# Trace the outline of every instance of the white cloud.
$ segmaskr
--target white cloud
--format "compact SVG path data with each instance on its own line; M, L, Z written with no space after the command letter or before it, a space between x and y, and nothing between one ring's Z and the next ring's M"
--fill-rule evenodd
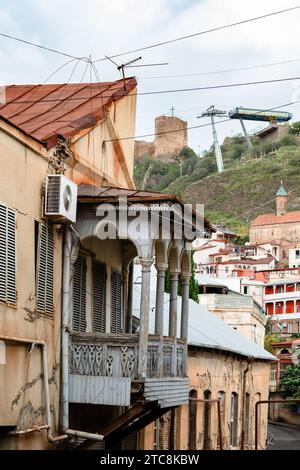
M254 0L248 2L237 0L138 0L54 0L50 2L45 0L0 0L0 31L17 36L80 56L92 54L94 58L140 47L228 23L293 6L295 2L284 0ZM206 35L200 36L141 52L144 63L169 61L169 67L127 69L130 74L136 74L141 77L203 72L275 62L300 57L298 50L298 25L300 17L300 9L291 12ZM225 109L238 105L258 107L272 107L291 101L298 93L300 82L266 85L209 91L147 96L138 98L138 118L137 132L141 134L153 131L154 115L167 112L173 104L178 114L188 120L189 125L200 124L195 115L202 109L212 104ZM10 83L41 82L56 68L68 59L62 57L0 38L1 81ZM139 91L182 88L292 76L298 76L299 63L225 74L171 79L139 80ZM210 128L190 131L190 143L196 151L199 144L202 151L210 145L212 139ZM99 62L98 66L101 79L106 80L119 78L116 68L110 62ZM240 132L237 121L219 127L220 140L232 132ZM70 64L53 77L51 81L67 81L74 65ZM80 80L85 66L80 63L74 75L74 80ZM136 53L116 59L118 63L140 55ZM300 111L300 106L290 108L297 118ZM248 123L250 129L255 127L257 123ZM150 114L153 118L143 119Z

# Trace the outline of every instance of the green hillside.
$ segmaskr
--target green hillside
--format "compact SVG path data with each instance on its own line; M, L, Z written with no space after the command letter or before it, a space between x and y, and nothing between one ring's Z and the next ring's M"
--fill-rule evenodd
M298 139L291 135L286 135L277 143L274 149L271 144L266 144L262 147L254 140L254 153L250 154L247 149L243 138L239 136L225 139L225 143L222 148L225 170L221 175L217 174L214 153L211 148L202 158L197 157L191 149L186 149L169 164L151 160L146 158L136 165L135 172L137 186L145 189L163 191L177 195L186 202L205 204L205 213L213 223L223 223L236 229L242 235L246 235L248 224L256 215L274 211L275 207L274 197L282 179L286 190L291 192L289 198L289 210L295 210L300 209L300 148Z

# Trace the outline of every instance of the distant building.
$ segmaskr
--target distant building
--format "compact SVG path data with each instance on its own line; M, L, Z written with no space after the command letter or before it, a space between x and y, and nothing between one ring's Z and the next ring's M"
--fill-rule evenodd
M284 377L287 368L293 365L300 358L300 339L289 339L286 341L279 341L271 344L273 354L277 357L278 361L271 364L270 377L270 400L282 399L280 392L280 380ZM271 403L269 409L269 416L272 421L281 421L299 426L300 424L300 414L295 407L290 407L283 403Z
M241 280L241 290L247 290L248 294L253 296L256 301L262 306L270 320L270 325L272 333L283 333L285 334L300 333L300 269L280 269L261 272L256 272L252 278L245 278Z
M155 138L153 142L139 141L135 141L135 153L134 157L136 161L146 156L155 159L159 159L164 161L168 161L175 155L179 155L179 154L183 148L188 146L187 126L187 122L180 119L174 116L160 116L155 119Z
M294 211L288 212L288 195L283 186L282 183L276 195L276 214L263 214L256 217L250 224L250 244L262 244L276 242L279 251L277 254L278 261L284 265L288 265L288 250L295 247L296 244L300 242L300 211Z
M269 143L276 144L280 138L288 134L289 134L290 126L289 124L288 124L269 123L271 124L269 126L262 129L255 133L254 136L255 137L259 139L261 143Z
M270 254L270 251L260 246L247 245L243 246L239 245L227 244L224 238L207 240L196 239L193 244L194 250L194 262L196 266L196 275L208 275L215 278L219 278L223 279L231 277L240 277L243 271L246 277L254 271L275 269L276 260L274 256Z
M251 296L232 291L225 286L219 284L207 283L199 283L199 303L208 310L216 315L228 325L232 327L241 334L262 347L264 346L265 329L267 318L263 309Z

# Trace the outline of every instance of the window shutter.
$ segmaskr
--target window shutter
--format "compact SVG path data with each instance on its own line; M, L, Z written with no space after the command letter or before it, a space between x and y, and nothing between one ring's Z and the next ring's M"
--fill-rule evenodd
M86 258L80 254L74 264L73 291L73 316L72 327L74 331L82 332L86 332L86 287L87 265Z
M16 216L15 212L4 205L0 204L0 300L4 301L11 304L16 304Z
M39 227L38 250L37 263L37 311L41 313L52 314L54 307L53 297L54 291L54 238L52 229L49 225L41 223Z
M122 306L122 278L121 274L114 270L112 271L111 294L111 333L122 333L123 329Z
M93 308L92 329L96 332L105 333L106 329L106 268L105 264L94 261L93 264Z

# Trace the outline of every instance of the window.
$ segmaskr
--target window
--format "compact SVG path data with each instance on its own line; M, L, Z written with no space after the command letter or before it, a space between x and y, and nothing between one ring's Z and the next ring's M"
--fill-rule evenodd
M300 333L300 322L297 322L297 332Z
M54 289L53 285L54 271L54 238L52 229L49 225L41 223L36 225L36 236L35 238L36 244L36 308L38 312L48 314L53 313L53 295Z
M105 264L93 261L93 293L92 324L92 328L94 332L106 333L106 272L106 268Z
M248 393L246 393L245 402L245 408L244 427L244 441L245 445L249 445L249 432L250 408L250 394Z
M298 260L300 257L300 250L295 250L295 256Z
M237 445L238 429L238 394L234 392L233 392L231 396L231 405L230 426L230 446L232 447L236 447Z
M248 286L244 286L243 289L244 294L247 295L248 293Z
M82 332L86 332L86 288L87 266L86 256L79 255L74 265L73 288L73 312L72 327L74 331Z
M204 405L204 428L203 449L208 451L211 447L211 435L210 437L211 431L211 403L209 402L205 402ZM211 394L210 390L206 390L204 393L204 398L205 400L209 400L211 398Z
M218 399L220 402L221 421L221 423L218 423L217 436L217 444L219 448L220 446L220 440L219 431L219 427L221 424L222 432L223 433L224 433L225 425L225 399L226 395L224 391L219 391L218 394Z
M292 333L293 327L293 326L292 322L288 322L290 323L287 323L287 331L288 333Z
M189 450L196 450L196 433L197 413L197 402L190 399L189 404ZM197 391L195 390L191 390L189 394L190 398L197 398Z
M0 300L14 305L16 304L16 216L15 212L4 205L0 203Z
M122 277L120 273L112 269L111 284L111 333L122 333L123 329L123 314L122 297L123 299L122 292Z

